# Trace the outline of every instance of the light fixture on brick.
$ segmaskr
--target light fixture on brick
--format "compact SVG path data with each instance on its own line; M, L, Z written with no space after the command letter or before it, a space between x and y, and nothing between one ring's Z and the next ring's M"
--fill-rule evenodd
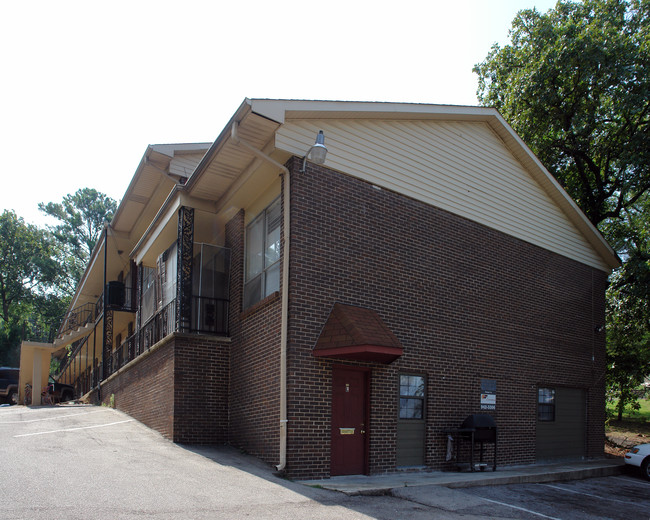
M311 146L305 155L303 161L302 169L300 170L301 174L305 172L307 158L311 156L311 161L316 164L323 164L325 161L327 153L327 149L324 143L324 134L322 130L320 130L316 138L315 144Z

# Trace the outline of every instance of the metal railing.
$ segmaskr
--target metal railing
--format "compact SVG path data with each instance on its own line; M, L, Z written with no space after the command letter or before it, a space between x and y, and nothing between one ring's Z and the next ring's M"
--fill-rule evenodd
M136 345L137 334L134 334L126 339L117 349L112 352L110 367L111 368L110 373L116 372L136 357L135 345Z
M176 309L176 300L172 300L144 324L140 332L140 354L171 333L175 331Z
M222 298L213 298L192 296L192 308L191 333L200 333L226 335L228 334L228 322L229 300Z
M93 368L89 367L83 373L75 382L75 390L80 393L84 393L97 386L100 380L104 380L170 334L176 331L176 300L172 300L145 322L141 329L130 336L119 345L111 354L105 363L100 363ZM222 335L228 335L228 320L229 300L221 298L192 297L192 316L190 333L196 333ZM61 369L61 373L68 368L72 360L81 349L88 337L77 344Z
M64 335L88 324L95 321L100 312L98 309L98 304L88 303L67 312L63 317L57 335L59 337ZM100 301L104 300L101 297Z

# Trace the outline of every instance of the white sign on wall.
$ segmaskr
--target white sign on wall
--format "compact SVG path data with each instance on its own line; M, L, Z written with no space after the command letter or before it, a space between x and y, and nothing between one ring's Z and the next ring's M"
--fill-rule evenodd
M496 410L496 380L486 379L481 379L481 395L480 410Z

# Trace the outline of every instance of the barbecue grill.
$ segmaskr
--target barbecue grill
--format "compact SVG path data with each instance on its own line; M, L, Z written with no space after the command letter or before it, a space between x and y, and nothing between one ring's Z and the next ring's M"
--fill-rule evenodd
M459 428L445 430L444 433L450 435L454 435L456 443L456 463L460 464L461 443L469 443L469 463L471 471L476 471L474 460L475 451L478 449L479 453L479 469L484 470L487 465L484 461L485 443L493 443L494 447L493 460L493 471L496 471L497 459L497 427L493 417L487 414L474 414L468 416L462 423Z

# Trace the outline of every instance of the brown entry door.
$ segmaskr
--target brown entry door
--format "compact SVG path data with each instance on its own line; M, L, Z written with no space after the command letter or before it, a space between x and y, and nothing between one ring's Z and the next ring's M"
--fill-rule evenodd
M331 475L350 475L367 473L367 446L368 432L367 427L369 383L369 374L368 370L345 367L334 367L332 377L331 464Z

